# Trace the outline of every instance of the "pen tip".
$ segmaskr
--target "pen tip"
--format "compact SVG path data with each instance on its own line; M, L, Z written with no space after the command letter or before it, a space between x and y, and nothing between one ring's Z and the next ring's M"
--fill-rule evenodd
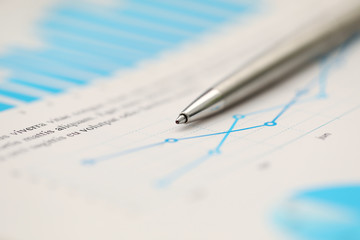
M187 122L187 118L184 114L180 114L176 120L175 123L178 124L182 124Z

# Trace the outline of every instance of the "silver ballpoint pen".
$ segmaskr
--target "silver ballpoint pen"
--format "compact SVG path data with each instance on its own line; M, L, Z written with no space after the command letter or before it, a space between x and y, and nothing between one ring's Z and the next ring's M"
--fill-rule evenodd
M269 50L214 86L209 89L194 101L180 113L176 121L177 124L188 123L208 116L216 113L249 97L257 92L278 81L340 45L353 36L360 30L360 4L354 4L356 5L336 15L328 14L301 31L279 43Z

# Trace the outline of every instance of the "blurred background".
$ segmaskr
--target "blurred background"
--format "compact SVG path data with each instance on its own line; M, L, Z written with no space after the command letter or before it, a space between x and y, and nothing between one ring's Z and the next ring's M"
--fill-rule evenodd
M281 38L290 32L296 30L298 26L342 1L248 0L144 0L112 1L108 0L70 1L42 0L30 1L0 0L0 24L2 31L0 42L0 111L5 112L11 109L41 101L48 96L65 94L72 89L84 88L102 79L112 78L116 72L122 71L135 70L145 62L161 59L164 55L185 49L193 43L200 43L208 38L220 37L225 32L230 32L239 25L245 27L234 34L249 33L242 44L243 48L251 47L249 57L269 46L264 40ZM269 224L290 239L323 240L360 240L360 185L354 184L308 189L294 192L267 213L269 217ZM220 51L227 48L220 44L213 46ZM190 58L196 59L202 56L189 53ZM273 28L281 22L280 30ZM342 4L348 4L345 0Z

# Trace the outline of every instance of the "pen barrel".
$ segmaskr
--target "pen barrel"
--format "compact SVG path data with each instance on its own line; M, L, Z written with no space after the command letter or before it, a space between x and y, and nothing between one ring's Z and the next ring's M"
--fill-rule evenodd
M356 7L342 12L335 15L326 16L301 31L279 43L274 47L254 60L245 65L235 73L226 78L212 88L220 93L221 97L224 102L223 106L231 105L244 99L278 81L321 56L342 44L360 30L360 3Z

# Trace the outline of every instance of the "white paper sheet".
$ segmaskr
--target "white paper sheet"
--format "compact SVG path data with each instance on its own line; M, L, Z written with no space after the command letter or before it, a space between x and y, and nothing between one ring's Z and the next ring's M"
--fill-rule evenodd
M202 91L317 15L339 1L247 1L145 1L119 2L0 1L2 33L0 63L0 117L2 126L0 132L0 239L269 239L292 239L295 235L308 239L331 239L326 236L351 236L357 239L359 222L359 150L360 89L359 77L360 44L357 39L345 44L337 51L263 94L218 116L184 126L175 125L174 120L179 112Z

